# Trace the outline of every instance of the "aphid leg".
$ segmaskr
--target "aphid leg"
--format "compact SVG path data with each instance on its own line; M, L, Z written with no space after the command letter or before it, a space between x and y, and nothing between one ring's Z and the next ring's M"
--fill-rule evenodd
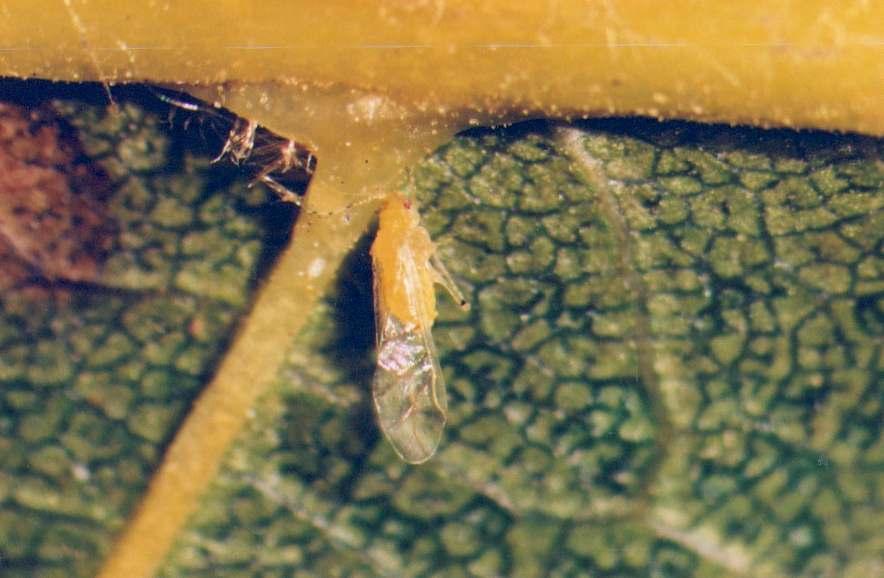
M299 165L297 154L297 148L295 142L292 140L288 140L284 146L280 150L279 158L276 163L278 165L275 170L282 172L286 172L294 168Z
M245 119L238 116L229 132L228 137L221 152L212 162L219 162L226 154L234 164L239 165L243 163L251 154L254 146L258 123L255 121Z
M273 160L265 163L264 167L259 171L255 178L256 181L263 181L273 173L278 173L283 174L297 166L297 150L294 141L288 140L285 145L278 147L276 152L271 153ZM271 150L275 149L276 147L272 147Z
M301 166L298 156L298 149L296 143L292 140L288 140L283 146L279 147L276 157L273 161L266 164L256 176L253 182L261 181L275 192L283 202L290 202L300 206L300 196L292 192L273 177L274 173L281 175ZM304 167L308 174L311 173L309 163ZM308 158L308 163L312 158L312 154Z
M287 188L280 184L268 175L264 175L252 182L260 181L277 194L282 202L288 202L300 206L301 202L301 197Z
M458 287L456 283L439 257L434 252L429 259L429 264L434 274L434 281L442 285L463 311L469 311L470 305Z

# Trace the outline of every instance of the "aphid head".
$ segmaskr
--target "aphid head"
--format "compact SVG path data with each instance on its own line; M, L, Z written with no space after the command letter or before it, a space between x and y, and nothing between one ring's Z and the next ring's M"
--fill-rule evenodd
M390 230L399 229L408 229L420 226L420 218L416 204L412 199L408 198L397 192L390 195L380 211L380 227Z

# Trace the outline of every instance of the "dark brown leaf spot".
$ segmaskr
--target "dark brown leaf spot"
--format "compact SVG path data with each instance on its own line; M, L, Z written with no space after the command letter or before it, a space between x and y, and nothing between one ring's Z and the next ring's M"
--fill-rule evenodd
M102 170L83 155L75 137L66 130L47 107L29 108L0 102L0 264L0 288L15 285L29 277L40 277L46 280L93 281L97 279L101 264L112 248L116 237L114 224L106 213L104 202L111 192L109 182Z

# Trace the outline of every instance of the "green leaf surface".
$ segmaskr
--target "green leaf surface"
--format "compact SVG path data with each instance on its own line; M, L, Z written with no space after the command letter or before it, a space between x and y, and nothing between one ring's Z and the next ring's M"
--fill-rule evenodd
M118 109L109 109L104 101L54 100L43 103L41 95L25 93L24 102L31 110L50 109L61 126L76 133L84 153L101 169L112 186L104 215L119 231L99 276L88 283L41 279L40 273L3 289L0 307L0 576L92 576L142 494L170 439L222 355L239 317L247 311L250 291L273 251L285 241L286 219L267 205L265 191L250 189L230 171L212 165L207 151L178 131L171 131L167 112L150 95L128 99L122 90Z
M166 567L163 576L859 576L881 564L882 418L881 404L882 184L879 143L870 140L611 120L573 128L539 124L461 136L414 170L412 188L443 258L467 290L473 307L468 315L444 299L435 334L450 391L450 424L438 456L420 468L403 465L377 433L366 397L371 374L372 327L369 266L364 246L356 250L335 294L317 313L295 349L277 393L264 401L253 430L232 452L220 478Z
M344 265L337 285L292 348L276 389L264 397L161 571L161 576L696 576L871 576L883 566L884 470L882 387L884 335L884 169L880 139L652 122L608 120L573 126L540 122L463 134L413 169L407 188L421 204L424 221L473 308L466 314L440 293L440 316L433 331L449 390L449 423L440 450L429 463L415 467L402 463L377 431L369 399L374 341L367 237ZM105 165L127 171L109 205L124 234L98 286L74 286L49 306L4 292L0 380L0 568L6 576L90 575L143 489L170 435L221 355L267 253L272 230L255 192L236 186L216 191L205 181L207 166L141 126L158 126L158 118L124 107L135 120L120 122L100 112L78 110L70 122L113 129L93 137ZM163 162L182 169L169 176Z

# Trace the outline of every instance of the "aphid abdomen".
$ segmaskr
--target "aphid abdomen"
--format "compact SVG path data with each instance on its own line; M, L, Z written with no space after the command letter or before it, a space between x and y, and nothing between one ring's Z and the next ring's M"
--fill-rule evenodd
M373 399L380 427L393 447L403 460L418 464L432 457L440 441L447 418L447 404L443 379L431 333L432 325L436 315L434 284L437 276L429 263L435 249L429 236L420 224L419 216L411 202L398 195L392 195L381 211L378 233L371 250L373 262L378 359L373 385Z

